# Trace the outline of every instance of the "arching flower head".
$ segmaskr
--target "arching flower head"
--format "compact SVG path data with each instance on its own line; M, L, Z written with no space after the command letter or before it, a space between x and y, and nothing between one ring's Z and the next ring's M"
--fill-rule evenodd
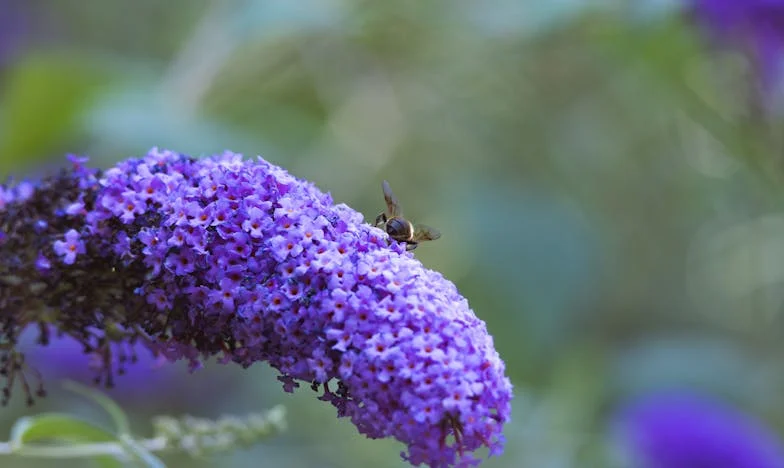
M143 158L127 160L100 174L85 167L83 160L72 159L74 167L36 185L26 200L8 197L0 216L0 232L7 234L0 246L0 277L9 287L0 288L0 316L5 317L5 340L13 344L23 328L47 322L80 341L88 352L107 355L102 374L107 383L113 383L111 350L123 342L140 342L169 360L188 359L197 368L203 358L215 356L247 366L262 360L278 370L285 390L292 391L301 381L322 392L320 399L330 402L370 438L393 437L408 446L403 456L413 464L437 466L472 465L479 462L471 453L483 447L497 455L503 447L502 427L510 418L511 386L484 322L477 318L452 283L424 266L382 231L365 223L362 215L344 205L334 205L329 195L262 159L247 162L233 152L198 160L177 153L153 150ZM61 252L71 252L75 241L77 255L70 264ZM41 327L41 342L47 342L46 329ZM42 259L49 259L49 268L41 270ZM17 193L6 186L0 192ZM23 317L13 311L31 311Z

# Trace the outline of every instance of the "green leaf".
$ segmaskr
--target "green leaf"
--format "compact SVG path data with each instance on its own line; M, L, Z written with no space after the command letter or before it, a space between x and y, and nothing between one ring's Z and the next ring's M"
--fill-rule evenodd
M16 451L27 445L42 442L65 442L74 443L97 442L112 442L117 440L116 436L110 432L94 424L70 415L57 413L46 413L35 416L21 418L12 426L10 444ZM96 456L91 459L93 465L102 468L122 468L123 464L111 456L106 455L102 456Z
M57 413L45 413L36 416L20 418L14 425L11 432L11 444L18 445L45 440L49 441L54 440L78 442L98 442L113 441L118 438L110 432L98 426L70 415Z
M72 381L66 381L63 386L72 392L77 393L94 401L104 409L110 416L119 434L124 435L130 434L130 424L127 416L120 406L110 398L104 394L96 390Z

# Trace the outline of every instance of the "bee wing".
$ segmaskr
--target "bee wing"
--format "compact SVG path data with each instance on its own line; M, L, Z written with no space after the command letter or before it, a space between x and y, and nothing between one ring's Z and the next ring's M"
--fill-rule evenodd
M388 183L385 179L382 183L382 188L389 216L391 217L402 216L402 210L396 197L393 193Z
M417 242L429 240L435 240L441 237L441 233L436 229L426 225L420 224L414 224L414 231L413 240Z

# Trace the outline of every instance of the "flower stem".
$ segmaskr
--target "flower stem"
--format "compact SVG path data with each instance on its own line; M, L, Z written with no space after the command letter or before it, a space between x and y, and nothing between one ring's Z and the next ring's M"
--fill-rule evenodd
M10 442L0 442L0 455L14 455L32 458L85 458L104 455L113 456L122 459L128 458L128 452L119 441L108 442L77 444L71 443L60 445L23 445L15 448ZM138 444L148 451L163 451L167 446L165 438L158 437L156 438L139 440Z

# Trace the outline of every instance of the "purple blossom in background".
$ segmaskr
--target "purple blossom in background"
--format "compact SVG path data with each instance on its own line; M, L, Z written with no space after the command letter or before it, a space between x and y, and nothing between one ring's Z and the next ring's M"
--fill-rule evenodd
M113 367L123 373L123 386L116 389L111 395L127 401L145 402L148 407L151 399L165 391L171 391L175 388L186 384L168 361L156 360L147 349L137 346L138 349L129 349L124 353L115 353ZM52 335L50 343L46 347L36 346L34 342L35 333L25 333L20 340L20 347L25 353L26 362L47 376L47 379L69 379L89 384L94 377L93 365L102 365L101 359L94 355L86 355L78 341L68 336L60 337ZM184 392L180 392L178 399L182 398ZM200 393L205 389L200 388Z
M663 393L648 396L632 403L620 411L616 419L618 435L625 450L633 461L630 465L636 468L705 468L709 467L744 468L784 468L784 451L779 439L772 432L750 417L715 400L687 393Z
M148 414L158 411L172 412L189 411L216 397L230 401L235 397L240 397L243 386L234 384L234 373L228 373L229 369L210 369L209 373L189 376L186 369L159 356L154 357L148 348L138 344L112 353L112 366L118 374L117 385L108 391L109 396L132 411L140 411ZM49 385L56 388L62 380L72 380L91 386L97 369L104 365L102 357L95 354L86 354L80 342L69 336L58 337L53 330L48 346L38 346L35 342L37 330L28 329L19 339L19 350L25 354L25 363L45 375Z
M767 89L780 79L782 70L782 59L784 52L784 0L691 0L695 18L717 43L737 47L750 54L764 85Z
M483 321L477 318L452 283L424 266L382 231L365 223L362 215L344 205L334 205L329 195L264 160L246 161L232 152L200 160L167 151L153 150L144 158L125 161L101 174L84 166L84 160L71 157L72 168L37 184L34 191L22 197L18 187L0 186L0 229L5 236L0 249L0 316L4 322L2 342L15 343L22 330L37 325L41 344L49 342L48 323L80 343L88 353L104 357L98 375L108 386L114 384L114 354L129 344L145 346L168 360L188 359L194 368L211 355L246 366L262 360L278 370L286 392L306 382L369 438L394 437L409 447L403 457L415 465L466 466L480 463L471 453L484 446L494 456L503 450L502 427L510 418L511 385ZM5 371L12 383L17 363L13 350L6 352Z

